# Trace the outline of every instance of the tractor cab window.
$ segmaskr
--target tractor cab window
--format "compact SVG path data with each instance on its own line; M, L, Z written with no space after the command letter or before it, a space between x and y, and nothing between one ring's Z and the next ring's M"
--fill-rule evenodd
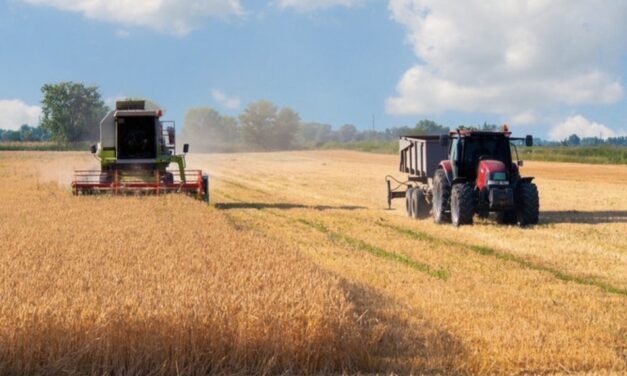
M450 148L450 154L449 152L453 176L455 178L457 178L459 173L459 168L458 157L460 153L460 147L461 145L459 141L459 138L452 138L452 140Z
M505 163L508 169L511 164L511 152L508 138L498 137L480 136L482 137L470 137L462 139L463 147L463 156L460 168L462 169L462 176L472 180L476 178L477 167L480 161L485 160L496 160Z

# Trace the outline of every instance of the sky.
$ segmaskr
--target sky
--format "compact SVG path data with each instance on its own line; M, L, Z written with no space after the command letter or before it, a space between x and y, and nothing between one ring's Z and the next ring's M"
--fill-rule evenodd
M627 135L627 102L625 84L627 70L627 0L464 0L283 0L263 1L241 0L3 0L0 9L0 128L17 129L22 124L37 125L41 112L41 85L69 80L97 86L110 107L117 99L129 96L151 98L165 108L166 116L181 127L188 108L207 105L225 114L238 115L249 103L263 98L298 111L304 121L328 123L336 127L350 123L362 129L412 125L422 119L432 119L447 126L508 123L515 134L529 134L558 141L570 135L606 137Z

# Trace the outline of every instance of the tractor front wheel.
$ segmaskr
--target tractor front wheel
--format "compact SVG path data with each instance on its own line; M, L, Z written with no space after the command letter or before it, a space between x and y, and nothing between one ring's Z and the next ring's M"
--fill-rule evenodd
M433 196L432 203L432 208L434 220L438 224L450 222L450 208L451 188L444 170L438 169L435 173L433 183L432 192Z
M537 186L532 183L522 183L518 185L517 194L517 212L518 222L520 226L534 225L538 223L539 219L539 196Z
M474 189L470 184L466 183L462 184L457 184L453 186L451 197L451 217L453 225L458 226L471 224L473 223L474 207Z

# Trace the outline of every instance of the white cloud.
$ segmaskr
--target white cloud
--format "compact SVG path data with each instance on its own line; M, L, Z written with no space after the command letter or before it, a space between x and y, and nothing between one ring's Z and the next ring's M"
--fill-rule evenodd
M232 15L243 15L243 9L239 0L21 0L27 4L48 6L67 11L80 13L89 18L104 21L118 23L125 25L145 26L162 32L180 35L186 35L206 17L222 17Z
M610 137L623 136L627 135L627 132L623 129L616 131L602 124L591 121L580 115L568 117L564 122L558 124L550 130L549 134L550 140L563 140L573 134L576 134L580 137L595 137L606 138Z
M29 105L20 100L0 100L0 129L4 129L15 130L19 129L21 125L26 124L33 126L37 126L39 122L39 118L41 113L41 109L39 106Z
M240 108L241 102L238 97L229 97L221 91L217 89L212 89L212 96L214 100L224 107L232 110Z
M278 0L277 3L278 7L283 9L290 8L297 10L295 11L304 12L313 11L322 9L326 9L338 6L341 6L349 8L363 3L366 0Z
M538 118L536 114L532 111L525 111L520 113L519 113L512 116L511 121L512 124L521 125L526 125L533 124L537 122L538 122Z
M505 0L470 0L462 2L451 0L390 0L389 5L393 19L405 26L408 40L420 62L406 71L398 84L396 96L387 99L386 107L388 112L394 114L412 114L435 113L451 110L496 113L516 117L520 123L532 123L537 113L557 105L606 104L618 102L623 97L624 89L614 70L622 54L627 51L627 23L623 22L627 11L627 1L607 1L602 4L581 0L533 0L527 1Z

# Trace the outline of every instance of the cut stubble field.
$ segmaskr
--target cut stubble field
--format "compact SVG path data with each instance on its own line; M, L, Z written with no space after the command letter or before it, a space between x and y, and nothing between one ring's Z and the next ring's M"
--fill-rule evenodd
M536 176L541 196L540 225L523 229L480 220L472 227L455 228L406 218L401 200L386 211L384 176L395 172L398 162L395 156L339 151L256 153L252 154L190 155L188 165L211 172L212 207L185 197L72 197L68 185L72 169L88 167L95 162L82 153L0 153L0 207L3 218L0 228L0 373L153 373L160 374L223 372L229 373L432 372L460 373L627 372L627 171L627 167L528 162L522 174Z

